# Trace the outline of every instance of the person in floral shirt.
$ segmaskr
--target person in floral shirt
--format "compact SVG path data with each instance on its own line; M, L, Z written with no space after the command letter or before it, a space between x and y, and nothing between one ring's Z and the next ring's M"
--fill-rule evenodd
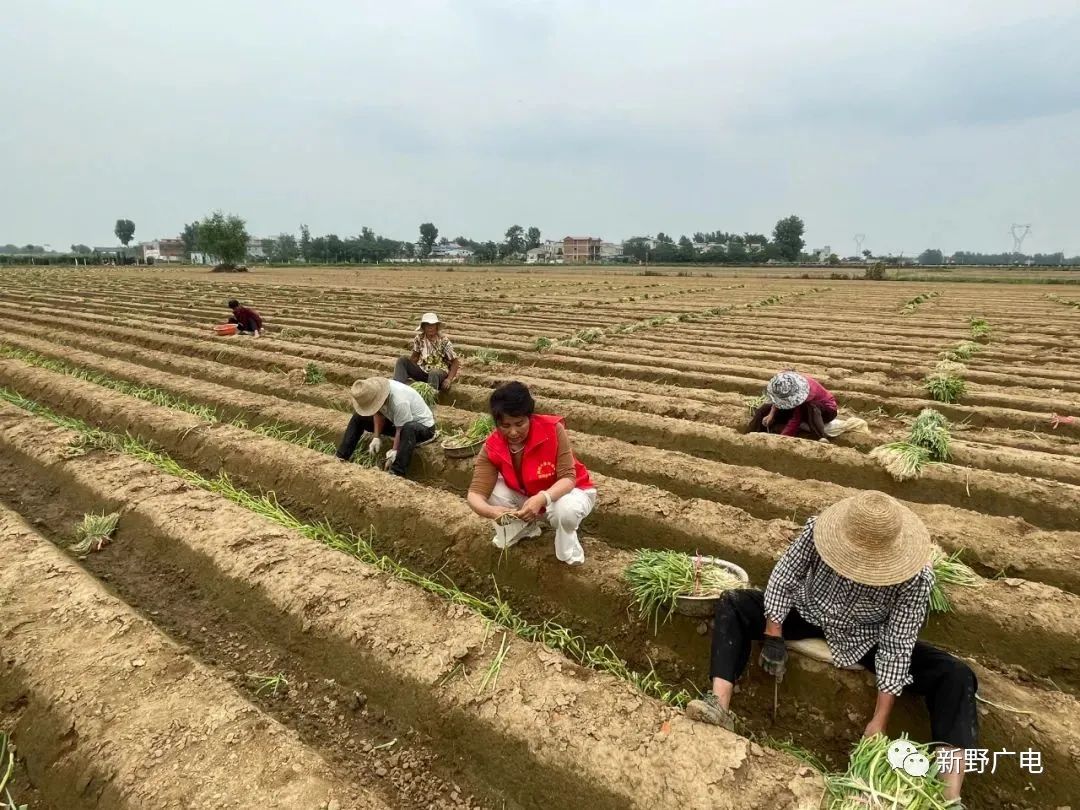
M428 312L423 315L416 330L417 334L412 343L411 355L398 357L393 378L396 382L407 383L411 380L425 382L432 386L436 391L449 391L460 370L460 362L449 339L441 334L441 323L435 312Z

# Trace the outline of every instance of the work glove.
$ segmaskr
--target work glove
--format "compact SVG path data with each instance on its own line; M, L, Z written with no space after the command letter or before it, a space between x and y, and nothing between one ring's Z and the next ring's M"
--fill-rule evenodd
M787 649L783 638L778 636L766 635L763 640L760 656L760 663L763 669L778 680L782 680L786 671Z
M378 436L374 436L368 447L369 454L373 456L377 456L381 450L382 442L381 438Z
M392 449L387 452L384 467L385 470L389 470L396 459L397 455L397 450Z

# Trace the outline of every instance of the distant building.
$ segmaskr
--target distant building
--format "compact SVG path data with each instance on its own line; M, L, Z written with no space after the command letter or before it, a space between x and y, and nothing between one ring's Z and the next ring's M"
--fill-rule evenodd
M560 241L555 241L547 240L539 246L529 249L526 253L526 264L533 264L539 263L543 264L559 264L563 263L564 259L563 255L564 243Z
M456 243L441 244L434 245L430 255L427 260L433 263L463 263L469 260L473 255L473 250Z
M563 259L566 264L581 264L597 262L601 257L601 249L602 239L590 237L574 237L566 236L563 241Z
M602 261L611 261L623 258L623 249L621 243L601 242L599 248L599 259Z
M162 262L181 262L184 258L184 245L182 240L178 238L164 238L152 241L140 243L138 247L139 258L143 261Z
M254 237L249 237L247 247L247 257L250 259L267 259L267 254L263 245L263 239Z

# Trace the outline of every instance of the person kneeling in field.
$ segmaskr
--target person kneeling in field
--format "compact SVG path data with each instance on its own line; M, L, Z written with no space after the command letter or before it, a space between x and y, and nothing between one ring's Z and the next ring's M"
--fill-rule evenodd
M376 457L381 449L383 435L393 435L393 445L386 455L385 468L395 475L405 477L416 446L433 438L435 434L435 420L431 410L420 395L409 386L384 378L371 378L354 382L350 394L354 411L337 451L337 457L345 462L350 460L363 434L369 432L375 434L367 450Z
M792 371L784 371L773 377L766 386L767 402L757 409L747 429L747 433L779 431L782 436L796 437L800 429L805 430L817 439L823 442L847 432L866 429L866 422L857 416L839 420L836 398L813 377Z
M236 299L228 300L228 306L232 311L232 316L228 319L228 323L236 324L240 334L251 334L257 338L262 334L263 326L262 318L255 310L240 304Z
M863 736L885 733L895 700L903 691L923 696L929 709L932 740L948 749L976 748L978 721L976 702L977 679L969 666L950 654L916 638L926 618L934 576L931 563L932 547L928 530L919 517L886 494L869 490L833 504L807 523L772 571L766 590L739 589L727 592L716 606L711 655L711 692L703 699L689 702L686 712L689 718L733 729L735 717L729 708L735 683L749 663L752 641L762 641L760 660L763 669L779 680L785 673L788 654L785 639L825 638L835 666L846 667L859 664L877 675L877 704ZM959 798L963 772L944 773L946 799Z
M411 355L398 357L393 379L404 384L411 380L428 383L436 391L449 391L460 370L460 360L455 353L451 341L441 334L441 323L436 313L428 312L423 315L416 329L417 334L413 341Z
M527 386L515 380L498 388L490 396L490 411L496 426L475 460L474 471L467 498L468 504L478 515L494 520L509 515L531 525L525 532L504 541L498 533L493 541L500 549L514 544L522 537L536 537L542 532L538 520L543 516L555 531L555 551L558 559L572 565L583 564L585 557L578 535L579 524L594 510L597 492L585 466L575 458L562 416L535 414L535 402Z

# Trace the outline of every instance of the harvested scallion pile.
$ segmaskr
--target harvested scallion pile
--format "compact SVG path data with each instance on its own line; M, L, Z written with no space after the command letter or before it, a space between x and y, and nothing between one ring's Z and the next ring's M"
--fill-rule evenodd
M932 409L923 409L915 419L906 440L882 445L873 449L870 455L881 463L895 480L902 481L919 477L927 463L948 461L951 441L948 419Z
M437 393L436 389L426 382L416 381L409 386L419 394L426 404L430 407L434 405L437 399Z
M457 432L451 435L445 443L446 447L467 447L483 441L495 430L494 419L489 415L481 415L474 419L466 430Z
M931 461L930 453L926 448L915 445L907 441L902 441L881 445L872 449L869 455L879 461L895 480L902 481L918 478L924 466Z
M665 621L673 613L677 596L715 596L729 590L746 586L742 581L728 570L683 553L663 550L640 549L623 574L629 583L641 618L652 621L656 629L663 612Z
M950 612L952 607L943 585L963 587L979 587L983 584L981 578L968 566L960 561L962 550L958 550L950 555L939 549L932 564L935 577L935 583L931 591L930 602L930 609L935 612Z
M68 546L68 550L77 555L84 555L92 551L101 551L108 542L115 531L120 517L119 513L99 514L85 514L81 525L77 528L75 541Z
M931 461L943 462L948 460L950 444L949 422L943 415L932 409L927 408L922 410L915 419L910 431L908 441L912 444L927 450Z
M894 768L887 757L891 741L883 734L860 740L855 746L849 760L848 771L838 774L825 774L829 810L869 810L873 808L896 810L945 810L955 804L943 798L944 784L938 777L938 768L934 754L927 745L912 743L917 752L928 759L931 770L924 776L911 776L902 768Z

